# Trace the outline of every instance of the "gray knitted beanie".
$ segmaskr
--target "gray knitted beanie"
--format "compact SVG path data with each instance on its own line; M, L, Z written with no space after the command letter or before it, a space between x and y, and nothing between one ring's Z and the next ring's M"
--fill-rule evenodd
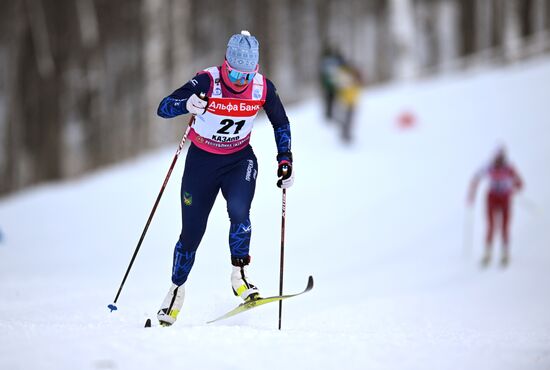
M248 31L243 30L240 34L233 35L228 41L226 55L226 59L231 67L244 72L253 72L258 64L259 56L259 43L255 37L250 35Z

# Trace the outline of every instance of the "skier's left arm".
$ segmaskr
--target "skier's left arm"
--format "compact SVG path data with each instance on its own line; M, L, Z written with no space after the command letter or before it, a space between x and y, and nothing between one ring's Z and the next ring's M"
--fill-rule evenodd
M277 160L278 164L277 175L279 178L277 186L285 189L292 186L294 178L293 163L293 158L291 150L291 133L289 121L282 103L277 93L275 86L270 80L266 79L267 89L265 103L263 107L273 127L277 150Z
M520 191L523 187L523 182L517 171L516 171L512 166L511 171L513 178L513 187L515 192L516 192Z

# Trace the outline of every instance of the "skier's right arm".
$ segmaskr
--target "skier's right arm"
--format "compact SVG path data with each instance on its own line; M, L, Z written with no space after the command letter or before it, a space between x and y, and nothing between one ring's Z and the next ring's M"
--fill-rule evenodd
M521 178L517 172L513 167L511 167L511 171L513 179L513 190L517 192L518 191L520 191L523 187L523 182Z
M202 93L208 92L210 88L210 76L206 73L199 73L192 79L161 101L157 110L157 114L161 117L166 118L172 118L182 114L193 113L197 112L189 112L186 106L188 100L194 95L198 96Z

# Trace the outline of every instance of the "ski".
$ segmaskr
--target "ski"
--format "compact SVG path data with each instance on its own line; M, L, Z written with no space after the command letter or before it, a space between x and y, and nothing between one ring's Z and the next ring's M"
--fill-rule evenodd
M241 313L262 305L283 300L301 295L308 292L313 289L314 284L313 277L309 276L308 282L306 288L301 292L295 294L276 296L255 299L241 304L232 310L221 316L213 320L207 322L207 324L223 320Z

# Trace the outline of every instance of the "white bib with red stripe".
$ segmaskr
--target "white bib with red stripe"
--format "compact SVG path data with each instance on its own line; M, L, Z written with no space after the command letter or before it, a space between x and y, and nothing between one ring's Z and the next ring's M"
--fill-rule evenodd
M212 67L204 70L211 75L214 83L207 110L203 115L197 116L190 133L189 137L198 147L209 152L219 154L228 154L233 153L247 146L249 142L254 120L265 101L264 92L264 77L257 72L252 81L252 97L248 99L229 97L223 97L218 67Z

